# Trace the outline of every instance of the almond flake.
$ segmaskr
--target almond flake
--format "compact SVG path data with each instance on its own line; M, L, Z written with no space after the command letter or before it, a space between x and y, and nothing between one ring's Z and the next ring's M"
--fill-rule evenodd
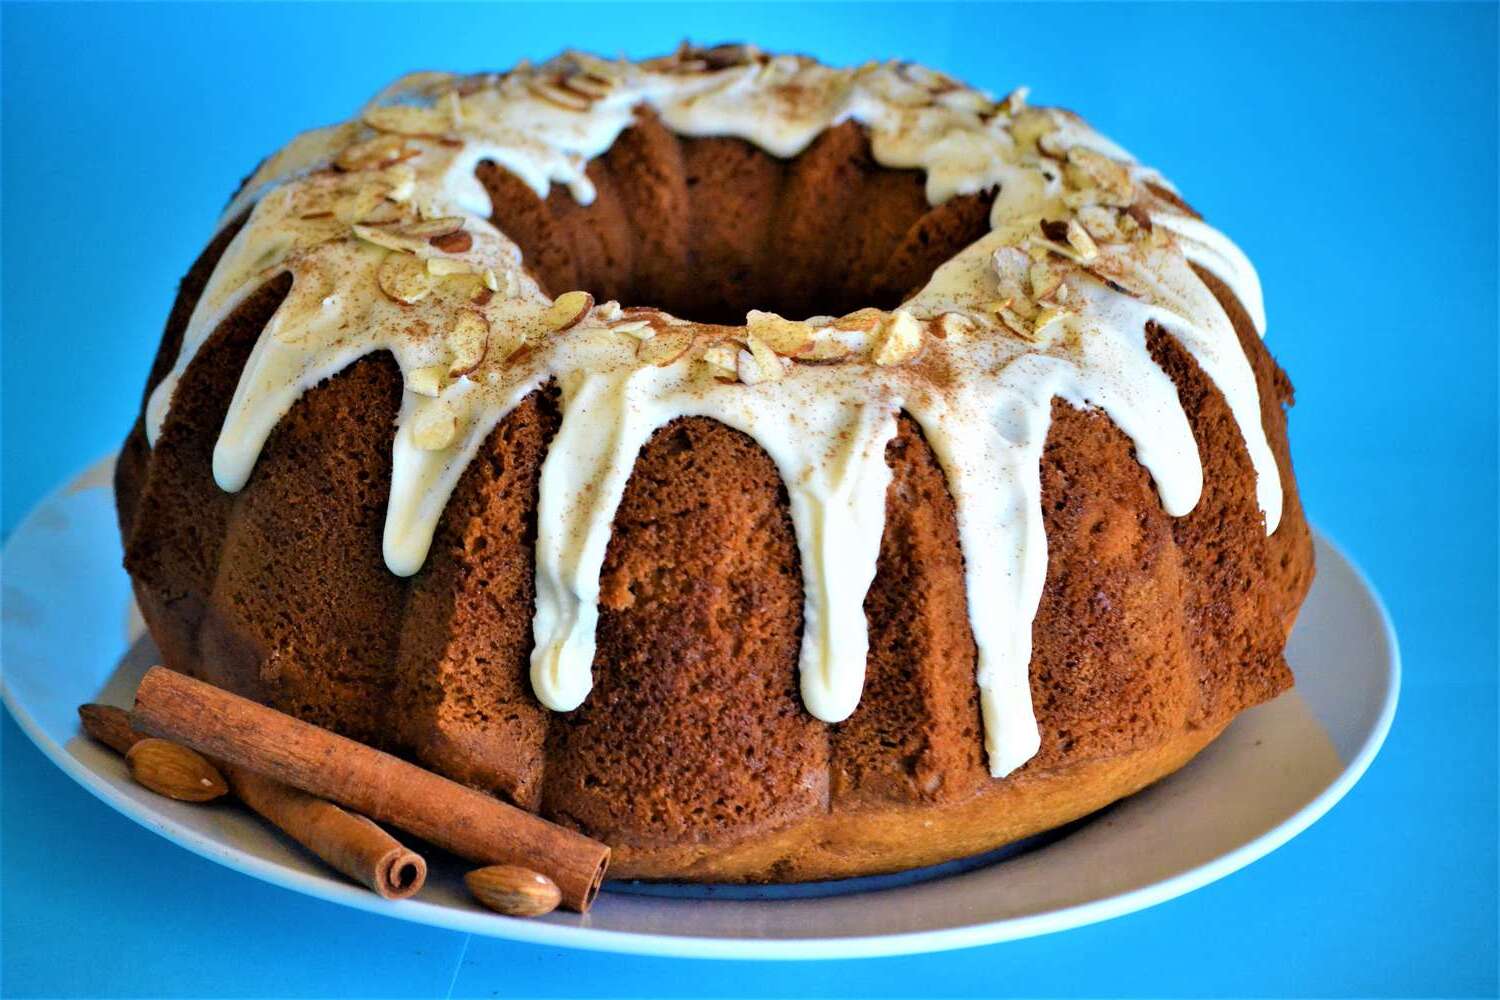
M953 312L941 314L938 320L936 335L942 338L966 336L973 333L978 327L974 320L965 314Z
M753 335L748 335L745 339L748 350L740 350L736 357L736 368L740 381L748 385L753 385L780 380L785 372L782 359L769 347Z
M1067 226L1066 238L1068 243L1078 255L1082 263L1091 263L1098 256L1098 246L1077 219L1069 219Z
M811 346L805 351L798 355L798 361L809 362L829 362L841 360L853 353L853 348L835 337L835 328L827 328L817 331Z
M1063 274L1058 268L1054 267L1046 260L1033 260L1030 266L1029 275L1031 297L1038 300L1048 299L1062 286Z
M1077 210L1077 220L1096 241L1105 242L1118 242L1121 236L1115 211L1107 207L1096 205L1086 205Z
M835 329L846 331L856 331L871 333L885 320L885 315L881 310L867 307L833 320L833 325Z
M922 345L922 325L907 311L899 309L892 313L883 326L881 338L871 358L879 366L891 366L901 364L909 360L919 352Z
M640 341L637 350L637 359L644 364L667 367L677 362L691 349L695 342L695 336L690 328L677 326L659 332L650 338Z
M577 111L588 111L593 103L589 96L566 88L555 82L551 81L533 79L527 83L527 88L530 93L541 100L566 110Z
M1003 246L996 249L992 255L992 265L996 273L1000 295L1005 298L1021 297L1027 291L1032 260L1025 251L1013 246Z
M638 340L646 340L652 338L656 332L649 320L628 320L612 324L610 328L613 332L628 335Z
M1067 148L1063 143L1061 131L1052 131L1044 134L1037 140L1037 149L1043 155L1060 160L1066 158Z
M457 254L467 253L473 246L473 237L469 232L462 230L439 236L429 237L428 243L436 249L444 253Z
M402 233L415 239L430 240L458 233L464 228L464 218L455 216L447 216L418 220L400 227Z
M570 329L583 320L594 304L593 295L584 291L570 291L558 296L543 314L542 325L547 332L561 332Z
M1035 340L1032 319L1037 313L1035 307L1018 299L1006 299L991 305L989 310L1014 334L1029 343ZM1015 307L1024 306L1020 309Z
M1002 99L996 109L1000 113L1013 116L1018 114L1026 108L1026 102L1029 95L1029 87L1022 86L1013 90Z
M366 124L382 132L408 136L431 136L440 135L449 131L450 123L447 114L436 109L398 104L366 108L361 117Z
M439 404L419 413L413 421L410 432L413 443L419 449L432 451L445 449L451 445L457 435L457 420L453 413Z
M333 209L334 216L343 224L352 224L362 222L374 212L385 201L385 194L379 185L370 184L361 187L335 201Z
M426 258L426 266L428 273L436 277L470 274L473 270L472 266L466 261L457 259L437 257Z
M1074 146L1067 150L1067 163L1065 171L1068 181L1076 187L1097 189L1098 199L1101 203L1121 206L1130 204L1134 196L1134 187L1128 166L1097 151L1080 146Z
M1071 310L1058 306L1049 306L1038 313L1032 324L1033 337L1040 338L1048 326L1070 314Z
M488 352L490 329L488 320L479 312L463 308L456 315L453 326L447 334L446 341L454 357L448 372L449 378L457 378L470 374L479 367Z
M1051 115L1044 109L1028 107L1022 107L1015 112L1010 128L1011 134L1018 147L1027 151L1035 150L1043 137L1057 128Z
M705 374L717 380L731 381L738 379L737 362L737 349L726 343L719 343L706 348L699 359Z
M434 279L427 271L422 261L408 254L392 253L381 263L378 273L378 283L383 292L396 301L408 304L416 303L428 295L434 286Z
M448 368L443 365L434 365L414 369L406 374L406 387L411 391L424 396L435 398L440 394Z
M351 229L358 238L389 250L411 253L424 244L422 241L414 241L396 229L365 224L354 224Z
M608 96L615 89L615 83L611 80L591 72L582 72L569 77L567 83L570 90L581 93L595 99L601 99Z
M402 203L408 201L414 193L416 176L415 170L407 164L402 163L384 170L384 180L390 185L390 189L387 193L386 197L395 202Z
M813 337L811 328L806 324L786 319L774 313L752 310L747 315L747 330L779 355L792 357L802 354L811 347Z
M336 159L336 165L347 172L383 168L418 155L420 150L408 147L404 135L381 134L371 139L356 143L342 151Z

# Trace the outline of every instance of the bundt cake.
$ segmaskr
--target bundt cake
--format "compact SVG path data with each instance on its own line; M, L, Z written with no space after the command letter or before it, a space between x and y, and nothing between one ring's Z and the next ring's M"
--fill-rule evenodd
M182 285L116 476L126 567L165 663L429 767L609 842L618 876L722 881L819 879L899 870L983 851L1083 816L1178 769L1243 710L1291 686L1283 645L1312 576L1312 551L1288 456L1284 414L1292 388L1263 345L1261 293L1250 262L1152 172L1068 112L990 96L908 62L839 68L742 46L683 49L639 64L572 53L497 75L414 74L377 96L354 121L301 135L247 178Z

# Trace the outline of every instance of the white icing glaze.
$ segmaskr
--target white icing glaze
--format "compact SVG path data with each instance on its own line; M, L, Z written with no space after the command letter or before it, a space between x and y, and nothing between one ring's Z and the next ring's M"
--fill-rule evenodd
M489 432L528 394L551 381L561 390L563 417L543 465L539 498L532 686L553 710L575 709L590 692L601 569L612 523L638 453L655 431L680 416L707 416L749 435L768 453L786 483L805 591L800 683L807 710L830 723L847 718L859 702L869 641L862 603L876 570L890 474L884 456L902 410L917 420L946 475L956 506L990 770L998 777L1019 768L1040 746L1028 685L1033 623L1048 565L1038 470L1055 399L1102 410L1129 436L1171 516L1191 512L1202 490L1203 468L1175 387L1146 349L1151 322L1178 340L1223 393L1247 443L1268 532L1280 519L1281 483L1262 428L1256 382L1229 320L1188 261L1220 276L1265 330L1255 270L1227 238L1145 189L1166 182L1068 113L993 100L919 67L888 63L843 71L785 55L716 68L688 55L639 65L574 54L495 78L424 74L397 82L364 110L364 121L309 132L261 166L226 212L225 223L250 210L193 312L175 368L148 401L147 432L155 444L180 376L218 324L270 277L289 271L293 287L251 352L214 452L214 476L226 491L243 487L271 430L304 392L368 353L389 350L405 376L383 550L390 569L404 576L419 571L449 496ZM484 159L502 165L544 197L558 183L584 204L595 197L584 167L613 143L644 104L679 134L739 136L783 158L801 152L828 126L851 119L866 127L877 162L924 171L931 202L998 187L990 233L943 266L899 312L807 320L789 348L763 326L715 327L563 297L554 305L522 268L518 248L487 221L492 205L473 172ZM834 363L804 364L812 352L849 353Z

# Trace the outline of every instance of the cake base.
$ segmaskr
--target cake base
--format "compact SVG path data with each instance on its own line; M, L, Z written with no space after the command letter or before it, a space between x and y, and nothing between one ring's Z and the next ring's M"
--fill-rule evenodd
M1184 766L1222 732L1223 727L1187 731L1163 744L1119 756L989 784L967 801L933 806L905 806L848 813L827 813L733 845L699 844L660 848L613 847L611 878L731 883L820 881L905 871L980 854L1070 823L1137 792Z

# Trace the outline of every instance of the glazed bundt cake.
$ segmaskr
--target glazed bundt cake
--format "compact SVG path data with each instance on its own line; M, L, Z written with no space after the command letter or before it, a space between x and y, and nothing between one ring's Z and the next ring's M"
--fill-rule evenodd
M640 64L573 53L498 75L415 74L380 95L354 121L302 135L248 178L182 286L116 475L121 525L138 602L167 664L410 759L610 843L615 875L700 880L803 880L892 871L980 852L1083 816L1180 768L1242 711L1291 685L1283 646L1312 575L1312 551L1288 456L1284 414L1292 388L1263 345L1261 290L1248 260L1150 171L1067 112L989 96L907 62L839 69L743 47L689 48Z

